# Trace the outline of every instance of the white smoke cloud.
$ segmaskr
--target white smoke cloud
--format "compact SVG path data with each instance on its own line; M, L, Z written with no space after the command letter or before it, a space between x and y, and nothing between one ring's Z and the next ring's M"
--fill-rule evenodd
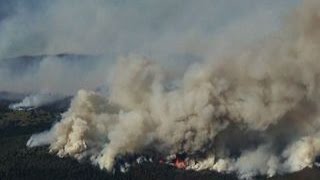
M28 139L26 146L27 144L27 146L32 148L33 147L39 146L48 145L53 142L54 138L53 140L54 135L53 137L53 131L51 130L52 131L47 131L37 134L32 135L29 140Z
M301 139L295 142L291 145L284 151L283 156L287 159L285 163L284 164L284 168L290 172L298 171L303 169L306 167L312 167L314 161L317 156L319 156L320 152L320 144L319 135L315 135L315 136L302 137Z
M48 104L52 103L58 100L64 98L58 95L52 94L34 94L36 95L31 95L26 97L20 102L12 104L8 107L11 109L17 110L22 109L37 108L42 106Z

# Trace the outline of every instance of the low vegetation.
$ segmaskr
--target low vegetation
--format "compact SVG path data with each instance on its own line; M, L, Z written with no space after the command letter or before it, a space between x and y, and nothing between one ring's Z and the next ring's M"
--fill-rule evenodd
M97 166L93 166L88 162L79 162L70 158L60 158L54 155L48 153L48 147L30 148L26 147L26 142L33 133L40 132L51 127L54 122L59 119L62 109L51 108L49 107L37 109L29 111L13 111L7 108L8 102L2 101L0 104L0 179L10 180L11 179L39 179L43 180L50 179L73 179L77 180L88 179L94 180L95 179L114 179L125 180L129 179L144 180L177 179L175 180L202 179L236 179L235 175L228 175L205 171L198 172L179 170L169 166L155 163L148 163L131 168L128 172L124 174L117 171L110 173L100 170ZM299 173L273 178L276 179L299 179L318 180L320 176L320 169L309 169ZM265 179L263 176L259 179Z

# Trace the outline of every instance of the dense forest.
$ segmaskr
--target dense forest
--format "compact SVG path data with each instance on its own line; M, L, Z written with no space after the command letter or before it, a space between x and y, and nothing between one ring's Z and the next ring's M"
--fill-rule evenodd
M237 179L235 175L220 174L215 172L207 171L199 172L180 170L170 166L156 163L146 163L132 167L127 173L122 173L118 170L112 173L101 170L96 166L91 165L89 162L79 162L70 158L60 158L49 153L47 147L30 148L26 147L26 142L33 133L40 132L50 127L53 123L59 119L60 113L64 111L66 106L62 106L58 104L54 104L41 108L29 111L13 111L7 108L10 102L2 100L0 104L0 179L8 180L13 179L39 179L43 180L48 179L75 179L79 180L84 179L118 179L122 180L131 179L148 180L167 179L183 180L194 179ZM307 169L301 172L289 175L276 177L271 179L299 179L318 180L320 176L320 169L312 168L314 169ZM265 177L255 177L258 179L265 179ZM63 104L67 103L66 100Z

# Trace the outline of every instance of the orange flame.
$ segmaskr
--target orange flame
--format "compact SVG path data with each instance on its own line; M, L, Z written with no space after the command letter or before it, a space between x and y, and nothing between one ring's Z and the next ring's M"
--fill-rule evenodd
M176 158L175 163L174 163L176 168L181 169L185 169L186 167L186 162L185 161L178 158Z

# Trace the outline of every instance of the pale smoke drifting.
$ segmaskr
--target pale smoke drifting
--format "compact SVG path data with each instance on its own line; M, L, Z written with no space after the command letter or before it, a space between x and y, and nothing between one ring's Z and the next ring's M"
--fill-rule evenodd
M34 147L38 146L47 145L53 142L53 131L47 131L37 134L32 135L28 141L27 142L27 146L30 147Z
M212 48L218 52L225 47L236 44L247 44L278 29L279 16L285 14L289 6L294 6L294 2L284 1L262 2L247 0L226 2L219 0L142 0L138 3L130 0L117 1L113 0L81 0L73 1L57 0L53 1L47 0L36 1L1 0L0 8L0 91L28 94L34 94L40 92L52 93L72 96L80 89L94 90L104 84L109 67L114 64L114 57L135 53L150 56L164 67L171 70L172 76L181 78L185 70L191 63L205 59L207 52L212 52ZM30 67L31 61L24 59L25 55L34 57L38 55L45 55L38 65ZM16 61L18 66L12 70L5 65L14 61L16 57L22 57L21 61ZM79 55L88 55L85 62ZM8 15L3 17L1 12L5 9ZM67 56L59 56L59 54L70 54Z
M37 108L42 106L48 104L52 103L56 101L64 98L64 96L57 95L55 94L51 94L41 93L39 94L31 95L24 98L21 102L12 104L9 107L9 108L14 110L27 109Z
M0 62L0 91L18 93L31 95L25 98L25 102L21 102L21 105L26 106L41 104L41 101L53 101L54 97L58 99L65 97L72 96L81 88L91 89L95 89L105 83L105 73L111 64L115 64L108 59L101 61L100 57L92 56L65 54L61 54L59 55L35 56L27 58L22 57L18 58L8 59L5 61ZM10 64L20 65L16 66Z
M271 176L276 174L296 171L312 166L316 156L320 154L320 127L319 100L320 66L319 62L320 54L320 2L315 0L308 0L293 15L285 29L253 48L235 52L230 51L225 55L218 58L213 56L205 63L192 65L185 73L180 85L172 90L167 88L166 84L170 79L165 71L146 58L137 56L130 56L119 60L111 76L110 93L108 99L92 91L80 90L74 99L69 110L63 114L63 119L51 129L52 135L50 139L50 151L62 156L71 156L79 159L89 158L96 164L108 170L112 169L117 156L133 153L140 153L147 149L152 149L166 155L182 151L188 153L191 158L188 169L201 170L205 169L216 170L220 172L235 172L242 178L249 178L259 174ZM41 136L33 136L30 141L35 143L42 140ZM199 162L193 164L194 159ZM208 158L199 158L204 156Z

